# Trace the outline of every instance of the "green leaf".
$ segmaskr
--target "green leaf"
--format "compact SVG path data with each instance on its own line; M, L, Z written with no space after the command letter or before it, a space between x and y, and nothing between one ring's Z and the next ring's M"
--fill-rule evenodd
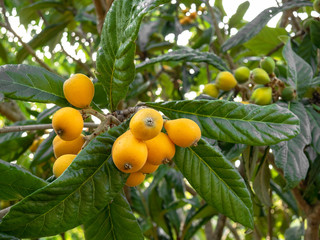
M200 62L205 62L213 66L222 71L227 71L229 70L227 66L222 59L213 53L206 52L202 52L195 50L185 48L179 50L173 51L151 59L141 63L136 66L136 69L139 70L150 65L160 62L171 61L179 61Z
M313 71L310 65L306 62L298 55L292 50L291 44L290 40L288 40L283 49L283 56L285 59L287 63L288 67L288 75L287 80L291 86L295 87L298 95L301 99L305 93L310 86L312 86L312 83Z
M0 239L3 240L20 240L18 238L11 236L8 235L3 233L0 233Z
M279 143L279 144L271 146L274 153L275 159L275 163L279 168L283 170L285 179L286 179L288 188L292 188L296 186L301 180L305 179L309 166L308 160L304 152L304 149L306 145L310 144L311 141L310 124L306 110L303 104L299 102L292 102L288 107L291 111L299 117L300 121L300 127L301 131L299 135L292 139L288 141Z
M246 105L239 103L220 100L186 100L184 101L175 101L159 103L148 102L146 105L163 112L169 119L185 118L189 118L195 121L200 127L203 136L226 142L241 143L251 145L268 145L273 144L290 139L299 133L299 119L289 111L276 105L260 106L252 104Z
M269 190L270 188L270 180L271 176L270 171L268 164L268 162L265 158L262 164L261 164L259 168L256 176L253 183L253 188L259 200L265 205L270 207L272 205L271 202Z
M133 80L135 75L135 67L134 63L135 51L135 41L137 37L140 25L143 18L147 13L149 11L161 4L168 3L170 0L157 0L153 1L145 0L117 0L112 5L106 16L101 36L101 45L97 59L97 76L108 96L109 110L114 111L117 107L118 102L125 97L129 86Z
M250 5L250 4L247 0L239 5L235 14L231 16L230 20L229 21L229 28L236 27L242 20Z
M236 34L230 38L223 44L221 48L223 52L224 52L247 41L259 33L264 26L269 22L269 20L279 13L283 11L298 7L308 6L312 6L312 2L308 1L292 1L294 2L289 2L284 4L280 7L273 7L266 9L263 11L249 23L247 24L242 28Z
M9 213L5 216L0 224L0 232L24 238L36 238L59 234L86 222L91 219L93 215L97 214L117 195L124 185L126 174L121 173L115 166L111 157L111 149L114 141L119 136L128 128L127 123L115 128L114 128L92 140L86 148L81 151L63 174L53 182L31 194L12 207Z
M31 146L35 137L35 133L30 133L25 136L25 132L11 132L7 133L4 133L0 134L0 159L1 159L8 162L16 160L23 153ZM10 126L14 126L25 125L35 123L34 121L25 121L17 122Z
M319 154L320 154L320 113L316 111L310 106L306 106L306 111L308 115L310 123L311 139L311 143L315 151Z
M62 33L69 22L68 21L55 24L50 25L43 29L40 33L33 37L33 39L29 42L27 43L33 48L31 49L36 49L43 46L47 45L48 41L53 41L60 36L60 33ZM30 54L28 50L23 46L18 52L16 56L18 64L19 63L20 63Z
M305 232L304 228L304 224L302 224L299 226L291 227L287 229L286 228L285 235L285 239L288 240L299 240L303 239L304 234Z
M122 193L115 197L113 201L104 208L94 217L84 225L85 231L85 238L88 240L99 240L104 239L113 240L124 240L131 239L133 240L144 239L144 238L139 225L134 215L131 210L130 206L125 197Z
M310 25L310 30L311 40L315 46L316 45L319 49L320 47L320 41L319 43L320 35L320 22L315 20L313 20Z
M0 200L17 200L27 196L32 193L38 189L43 187L47 185L45 181L31 174L31 173L16 165L8 163L4 161L0 160Z
M185 148L177 147L174 162L191 185L204 200L218 211L235 221L240 223L249 228L253 228L253 212L251 198L248 190L244 181L237 170L233 166L217 149L207 143L203 140L200 140L197 147Z
M318 60L317 59L317 48L311 40L310 35L308 34L304 36L303 40L299 46L297 54L301 57L312 67L313 73L315 73L317 69Z
M278 37L282 35L287 35L287 31L283 28L274 28L264 27L257 35L244 44L245 47L248 48L258 55L265 55L277 46L282 43L280 39ZM279 51L277 55L277 56L281 56L281 51Z
M32 162L31 163L30 168L33 173L37 172L36 171L36 166L40 164L41 163L49 161L50 158L54 156L53 150L52 143L53 140L56 135L54 131L52 131L46 139L41 142L41 143L34 154L34 157Z
M64 79L59 76L52 73L42 68L38 67L20 64L18 65L8 65L0 66L0 83L1 87L0 92L4 93L6 97L13 99L35 102L50 103L54 103L60 106L69 106L69 104L64 97L63 90L63 85Z

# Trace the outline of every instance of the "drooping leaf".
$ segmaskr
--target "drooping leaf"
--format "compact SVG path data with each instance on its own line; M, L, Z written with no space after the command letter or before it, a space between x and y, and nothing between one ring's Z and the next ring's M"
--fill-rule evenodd
M114 198L113 201L104 208L95 216L86 223L84 224L85 232L85 238L88 240L102 240L100 239L121 240L133 239L135 240L144 239L144 238L139 225L134 215L131 210L130 206L123 194L120 194Z
M8 163L4 161L0 160L0 200L17 200L27 196L32 193L36 190L48 184L45 181L31 174L31 173L16 165Z
M221 48L224 52L247 41L259 33L264 26L269 22L269 20L279 13L283 11L298 7L308 6L312 6L312 2L308 1L291 1L293 2L288 2L284 4L280 7L273 7L266 9L263 11L249 23L247 24L242 28L236 34L230 38L223 44Z
M59 76L52 73L44 69L39 67L20 64L18 65L8 65L0 66L0 84L1 86L0 91L7 97L13 99L35 102L50 103L54 103L60 106L67 106L69 105L63 94L63 84L64 80Z
M128 125L124 124L114 128L92 140L86 148L81 151L63 174L57 179L41 189L28 196L12 207L10 211L2 220L0 224L0 232L24 238L35 238L59 234L86 222L91 219L94 214L98 214L119 192L122 188L127 174L120 173L115 166L111 157L111 151L112 145L116 138L126 131Z
M200 140L197 147L182 148L177 146L174 162L191 185L203 199L205 199L208 204L213 206L218 211L235 221L240 223L247 227L252 228L253 226L253 214L251 198L248 190L244 181L237 170L233 166L217 149L207 143L203 140Z
M304 36L303 40L299 46L297 54L301 57L312 67L313 73L315 73L317 69L318 62L317 55L317 48L311 40L310 35L308 34Z
M308 88L312 85L313 71L310 65L306 62L292 50L291 44L290 40L288 40L283 49L283 56L285 59L287 63L288 67L288 74L287 80L290 85L296 88L298 96L301 97L304 95Z
M205 62L213 66L222 71L228 71L228 67L227 66L222 59L213 53L206 52L202 52L185 48L186 49L182 49L170 52L143 62L137 65L135 69L139 70L150 65L154 64L158 62L174 61L178 61L201 62Z
M229 28L235 27L240 23L248 9L250 5L250 4L247 0L239 5L235 14L231 16L230 20L229 21Z
M253 183L253 188L258 198L263 204L267 206L271 206L271 202L269 190L270 190L270 180L271 176L270 171L267 160L264 160L262 164L261 164L259 168L256 176Z
M274 153L275 158L275 162L278 167L283 170L285 179L286 179L288 188L292 188L296 186L301 180L305 179L309 166L308 160L304 152L304 149L306 145L310 144L311 141L310 124L306 110L303 104L299 102L292 102L288 107L291 111L299 117L300 121L300 127L301 131L299 135L292 139L291 140L279 143L276 145L271 146Z
M29 43L28 41L28 45L34 49L47 45L49 41L53 41L56 38L60 36L60 33L62 33L64 29L68 24L69 22L67 21L55 24L50 25L43 29L40 33L33 37L33 38ZM24 47L22 47L18 52L16 56L18 64L19 63L20 63L30 54L28 50Z
M0 159L10 162L15 160L31 146L35 137L34 133L25 134L24 132L7 132L9 133L4 133L0 134ZM17 122L10 126L14 126L25 125L35 123L34 121L30 120L29 121L25 121Z
M135 52L135 41L137 37L140 25L143 18L147 13L147 12L160 5L169 2L169 0L157 0L153 1L145 0L118 0L113 3L111 8L106 15L101 37L101 45L97 59L97 76L108 96L109 109L112 111L116 109L118 102L125 97L130 83L134 80L135 72L134 58Z
M320 113L316 111L310 106L306 106L306 111L308 115L310 123L311 139L311 143L313 147L318 154L320 154Z
M155 103L149 102L145 104L162 112L170 119L182 118L189 118L195 121L201 129L202 135L206 137L227 142L240 143L251 145L268 145L273 144L290 139L298 134L299 130L299 119L287 109L280 107L276 105L260 106L252 104L246 105L239 103L220 100L187 100L183 101L175 101L160 103Z

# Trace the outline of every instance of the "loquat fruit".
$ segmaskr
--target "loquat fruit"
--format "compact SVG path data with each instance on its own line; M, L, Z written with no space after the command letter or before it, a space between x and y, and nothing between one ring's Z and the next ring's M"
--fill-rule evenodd
M219 90L215 84L213 83L209 83L204 85L203 93L215 98L217 98L219 94Z
M68 102L74 106L80 108L84 108L89 106L93 98L94 94L94 86L91 80L86 75L82 74L75 74L63 83L63 89L64 95Z
M272 91L271 87L263 87L255 89L251 96L251 101L252 99L254 103L258 105L266 105L271 104L272 100Z
M282 91L281 95L282 99L286 101L290 101L294 99L296 96L296 90L291 86L287 86L289 87L285 87Z
M186 147L195 146L200 139L201 137L201 131L197 123L189 119L185 118L179 118L181 119L169 120L164 123L164 126L166 130L169 137L173 143L181 147Z
M250 74L250 69L244 66L237 68L234 73L235 79L236 77L237 82L241 84L247 82L249 80Z
M60 136L60 138L66 141L71 141L79 137L82 131L84 123L83 120L82 116L79 111L70 107L66 107L60 109L53 115L52 122L53 129L55 130L56 134Z
M142 141L135 138L131 131L128 131L123 134L117 138L113 145L112 150L112 155L113 161L117 168L121 171L126 173L130 173L139 171L144 165L147 159L148 152L146 144Z
M260 63L260 67L264 70L269 74L273 73L275 69L275 60L274 62L273 58L269 57L264 57L266 58L261 59Z
M154 165L148 162L148 160L147 160L143 167L138 171L146 174L151 173L152 173L156 171L158 169L159 165Z
M229 91L237 85L237 82L235 78L231 73L227 71L223 71L218 74L215 81L217 87L222 90L225 91Z
M270 82L270 79L268 74L264 69L260 68L256 68L252 70L250 77L253 81L254 82L257 84L266 84Z
M174 157L175 153L175 146L173 142L172 142L167 134L160 132L156 137L147 141L145 141L148 151L147 162L154 165L159 165L163 163L168 163Z
M65 141L62 139L57 135L53 140L53 149L55 157L57 158L63 155L68 154L78 154L82 147L85 142L84 136L83 134L79 134L81 135L75 139L71 141Z
M69 166L77 155L73 154L65 154L67 155L63 155L56 159L53 166L53 174L58 178Z
M134 187L140 184L144 181L145 177L145 174L141 172L133 172L135 173L131 173L127 179L126 183L125 184L130 187Z
M163 126L163 119L160 113L157 111L153 109L149 108L145 108L140 110L134 115L130 121L129 127L134 137L140 140L148 140L153 138L159 134Z

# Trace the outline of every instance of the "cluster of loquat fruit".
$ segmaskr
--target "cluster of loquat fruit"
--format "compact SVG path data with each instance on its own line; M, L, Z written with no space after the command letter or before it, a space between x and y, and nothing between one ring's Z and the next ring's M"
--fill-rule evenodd
M71 107L65 107L60 109L53 115L52 122L53 128L57 135L53 141L53 149L55 157L57 158L53 166L53 174L58 178L67 168L80 151L85 142L85 138L82 132L84 124L83 117L79 111ZM63 83L63 92L65 97L69 103L78 108L85 108L89 107L94 95L94 86L91 80L86 76L82 74L75 74Z
M237 86L237 84L244 84L251 80L251 82L254 86L253 91L250 98L250 101L258 105L267 105L272 103L273 98L273 94L280 91L279 95L282 99L286 101L290 101L295 98L296 91L293 87L289 86L286 87L281 81L275 78L274 72L275 68L275 64L274 60L270 57L266 57L260 60L260 67L256 68L252 70L244 66L242 66L236 69L233 75L231 72L225 71L219 73L216 78L215 83L210 83L206 84L203 90L203 93L215 98L219 97L219 90L229 91ZM272 82L270 76L277 80ZM244 104L248 104L250 102L243 101ZM274 99L278 99L277 95Z
M197 11L190 11L190 9L189 8L185 8L179 16L179 21L181 25L184 25L191 24L197 17L198 16ZM198 12L202 12L206 11L206 7L201 5L201 6L198 7Z
M175 155L175 145L183 147L195 146L201 137L201 131L197 123L189 119L185 118L164 121L160 113L154 109L148 108L143 108L136 113L131 119L129 125L129 130L117 138L112 147L112 154L113 162L119 170L125 173L130 173L129 177L127 178L126 185L132 187L139 185L144 181L146 174L152 173L158 169L159 165L169 163ZM160 132L164 126L166 133Z

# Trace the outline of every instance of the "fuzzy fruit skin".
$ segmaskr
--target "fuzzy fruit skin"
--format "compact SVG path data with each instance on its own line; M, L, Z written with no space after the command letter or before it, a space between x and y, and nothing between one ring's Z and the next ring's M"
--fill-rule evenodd
M260 105L266 105L271 104L272 98L272 89L269 87L263 87L256 89L252 94L251 99L255 104Z
M264 57L266 58L261 59L260 64L261 68L267 72L269 74L273 73L275 69L275 63L273 59L274 58L268 57Z
M128 131L123 134L117 138L113 145L112 150L112 155L113 161L117 168L121 171L126 173L130 173L139 171L144 165L147 159L148 150L146 144L142 141L135 138L131 131Z
M237 82L235 78L230 72L224 71L218 74L215 82L217 87L222 90L225 91L229 91L237 85Z
M76 156L75 154L68 154L58 157L54 163L53 168L53 174L58 178L69 166L72 162Z
M85 142L84 135L82 134L80 134L80 136L74 140L70 141L65 141L58 136L58 135L54 138L52 143L53 147L54 154L56 158L66 154L78 154L82 147Z
M241 101L241 103L246 105L247 104L251 104L247 101Z
M135 173L131 173L127 179L125 184L130 187L134 187L137 186L143 182L145 178L145 174L140 172L133 172Z
M294 99L295 97L295 89L293 87L289 86L290 87L285 87L282 92L281 95L282 99L286 101L290 101Z
M170 120L165 122L164 125L165 128L169 137L173 143L181 147L189 147L195 145L200 140L201 136L201 131L197 123L189 119L185 118L179 118L181 119Z
M94 94L94 86L92 82L88 77L83 74L75 74L65 81L63 85L63 89L64 95L69 103L76 107L80 108L84 108L89 106L93 98Z
M170 139L167 134L160 132L156 137L150 140L144 142L146 144L148 149L148 153L147 162L153 165L159 165L163 163L165 163L169 161L174 157L175 153L175 146L173 142Z
M157 136L160 132L163 126L163 119L160 113L157 111L153 109L149 108L145 108L140 110L134 115L130 121L129 127L132 133L137 139L142 140L148 140L153 138Z
M257 84L266 84L270 82L270 80L269 76L266 71L261 68L256 68L252 70L251 75L251 79Z
M203 91L203 93L208 95L214 98L217 98L219 94L219 90L216 86L216 85L212 83L209 83L205 85Z
M155 165L151 164L147 161L146 161L145 165L138 171L146 174L152 173L154 172L158 169L159 165Z
M234 73L234 75L238 83L242 84L248 81L250 76L250 69L244 66L237 68Z
M316 0L313 2L313 6L314 10L318 12L319 14L320 12L320 0Z
M66 141L71 141L79 137L82 131L84 123L83 120L82 116L79 111L70 107L66 107L60 109L53 115L52 122L53 129L55 130L56 134L60 136L60 138Z

